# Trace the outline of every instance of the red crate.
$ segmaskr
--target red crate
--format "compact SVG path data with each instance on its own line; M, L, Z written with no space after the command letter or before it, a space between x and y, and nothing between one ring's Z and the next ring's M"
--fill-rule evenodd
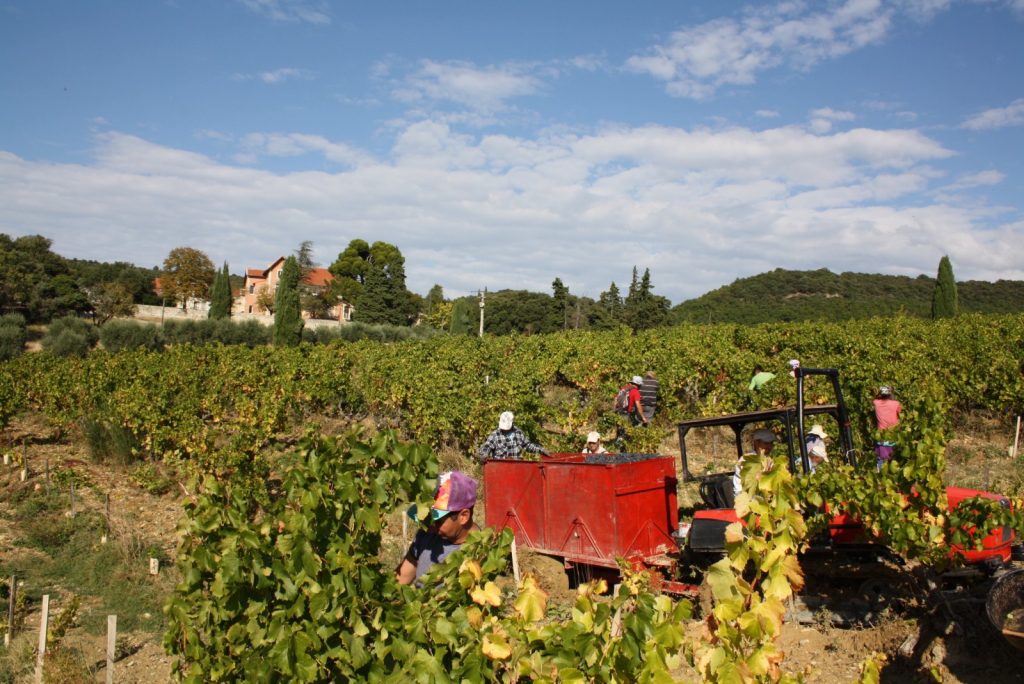
M617 568L616 558L648 558L677 550L677 546L670 534L677 529L678 515L674 456L630 455L638 460L618 463L586 462L589 456L582 454L555 454L538 461L490 460L483 467L486 524L497 529L508 527L513 530L518 545L570 561ZM615 460L616 455L608 454L606 460Z

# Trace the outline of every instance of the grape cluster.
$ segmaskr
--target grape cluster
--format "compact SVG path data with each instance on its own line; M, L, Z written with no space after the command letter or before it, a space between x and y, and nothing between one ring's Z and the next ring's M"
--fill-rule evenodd
M620 453L618 454L592 454L586 456L584 463L591 464L613 465L625 463L639 462L655 458L661 458L662 456L658 454L630 453Z

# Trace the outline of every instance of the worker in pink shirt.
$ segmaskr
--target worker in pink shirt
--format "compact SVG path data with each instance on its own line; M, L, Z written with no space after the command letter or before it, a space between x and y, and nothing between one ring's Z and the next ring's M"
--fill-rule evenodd
M877 398L873 401L878 431L884 431L899 424L899 417L902 407L899 401L892 398L892 388L887 386L880 386Z
M900 402L894 399L892 388L888 386L881 386L877 396L873 401L878 432L883 434L882 439L876 443L876 467L880 470L884 465L892 460L895 446L893 442L884 439L884 432L898 425L900 413L902 408Z

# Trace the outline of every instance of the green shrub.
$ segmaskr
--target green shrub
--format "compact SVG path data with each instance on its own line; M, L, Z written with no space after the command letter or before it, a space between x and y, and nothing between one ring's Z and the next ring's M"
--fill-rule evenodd
M198 321L187 320L183 321L168 321L164 323L163 329L164 339L167 344L184 345L200 345L209 343L212 339L215 322L208 319Z
M234 322L228 319L214 321L212 339L226 345L244 345L249 347L264 346L268 345L272 339L273 329L254 320L250 320L239 322Z
M126 465L137 460L140 450L139 443L131 432L122 426L104 419L92 416L83 419L82 430L92 460L98 463L114 463L120 465Z
M266 346L271 340L273 329L252 320L237 322L227 319L206 319L197 321L169 321L164 324L163 335L166 344L181 345L202 345L216 343L227 345L244 345L249 347Z
M164 474L161 468L155 464L150 462L144 462L139 464L133 469L129 475L131 480L138 486L151 495L158 496L165 494L171 490L174 485L175 481L171 478Z
M123 350L138 349L145 349L153 351L159 351L163 349L163 336L160 328L151 324L141 323L130 321L112 321L100 328L100 340L104 348L113 353Z
M423 339L430 338L442 333L436 329L425 326L410 327L381 324L370 324L358 322L354 322L349 324L311 329L307 328L303 330L303 341L319 344L328 344L336 341L353 342L364 339L383 342L392 342L413 339Z
M84 356L96 343L99 337L96 327L87 321L73 316L69 316L53 320L41 341L44 350L58 356Z
M0 361L11 359L22 354L27 340L27 332L25 318L19 314L8 314L0 317Z

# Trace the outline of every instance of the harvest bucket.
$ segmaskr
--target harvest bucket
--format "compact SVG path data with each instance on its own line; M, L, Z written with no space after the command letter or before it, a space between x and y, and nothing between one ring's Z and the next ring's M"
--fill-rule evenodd
M1024 651L1024 569L1017 569L1002 575L997 579L989 593L986 602L986 610L990 621L1011 645Z

